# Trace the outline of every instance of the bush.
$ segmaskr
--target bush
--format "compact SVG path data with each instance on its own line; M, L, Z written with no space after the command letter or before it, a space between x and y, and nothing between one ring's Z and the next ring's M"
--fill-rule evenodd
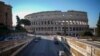
M93 36L92 32L88 30L87 31L81 32L81 34L79 35L84 36Z

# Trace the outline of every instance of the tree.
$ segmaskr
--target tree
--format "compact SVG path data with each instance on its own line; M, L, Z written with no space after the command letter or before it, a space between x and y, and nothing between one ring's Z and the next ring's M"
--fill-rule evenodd
M61 33L59 32L55 33L58 35L61 35Z
M19 23L20 19L18 15L17 17L16 15L17 23Z
M30 25L31 24L29 20L25 19L20 19L18 15L17 17L16 15L17 23L16 27L15 27L17 31L21 31L22 32L27 30L25 28L21 26L22 24L25 25Z
M29 20L27 19L21 19L19 22L20 24L29 25L31 24Z
M100 15L99 13L99 18L97 24L97 29L96 32L98 33L96 33L99 38L100 36Z
M26 32L26 29L24 28L20 25L16 25L16 27L15 27L17 32Z
M80 33L81 38L89 39L89 38L93 40L93 41L97 39L93 36L93 34L90 30L86 30L86 31Z
M4 40L11 32L11 30L5 25L1 23L0 26L0 41Z
M84 32L83 35L84 36L93 36L92 32L88 30Z
M2 24L0 24L0 35L4 35L9 33L10 31L10 30L6 25Z
M19 16L16 16L17 21L17 25L22 25L20 24L29 25L32 23L27 19L20 19Z

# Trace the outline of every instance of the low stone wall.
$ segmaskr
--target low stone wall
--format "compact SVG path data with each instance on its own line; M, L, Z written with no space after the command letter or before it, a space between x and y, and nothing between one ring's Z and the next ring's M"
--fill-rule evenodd
M27 38L16 40L4 41L0 42L0 56L11 56L16 50L17 52L17 48L18 49L24 45L30 42L33 38L34 37L25 37Z
M17 46L8 50L4 51L5 52L0 53L0 56L8 56L12 55L13 52L17 51L17 49L18 49L24 45L24 44Z
M60 42L61 40L64 44L68 44L70 47L69 51L71 52L73 56L100 56L100 42L97 43L99 44L95 43L93 42L95 41L89 41L85 39L77 39L74 37L73 37L65 36L67 37L63 36L58 36L61 38Z

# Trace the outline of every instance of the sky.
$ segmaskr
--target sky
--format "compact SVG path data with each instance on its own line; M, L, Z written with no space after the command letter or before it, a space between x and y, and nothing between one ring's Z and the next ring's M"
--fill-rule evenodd
M96 27L97 22L99 17L100 7L100 0L1 0L3 1L7 4L10 4L12 6L13 18L13 25L16 25L16 16L17 14L20 18L24 18L25 15L32 13L44 11L56 11L54 10L66 11L70 10L83 11L87 12L89 22L89 26L92 27Z

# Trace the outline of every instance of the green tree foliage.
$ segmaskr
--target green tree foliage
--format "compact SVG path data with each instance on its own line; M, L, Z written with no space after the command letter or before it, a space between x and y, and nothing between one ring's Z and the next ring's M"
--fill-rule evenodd
M16 31L19 32L26 32L26 29L19 25L16 26Z
M10 33L11 31L6 25L2 24L0 24L0 35L4 35Z
M93 36L92 32L88 30L84 32L83 31L83 36Z
M99 18L97 24L97 28L96 33L97 31L97 36L100 37L100 15L99 13Z
M81 32L80 35L82 39L92 39L92 41L96 40L93 35L91 31L89 30L83 32Z
M21 24L26 25L30 25L31 23L29 20L25 19L20 19L18 15L17 17L16 15L17 23L16 27L15 27L17 31L19 31L23 32L24 31L25 33L26 29L20 25L23 25Z
M17 17L16 15L17 23L19 23L20 19L18 15Z
M29 20L25 19L21 19L19 22L20 24L29 25L31 24Z
M26 25L30 25L32 23L27 19L20 19L19 16L16 16L17 21L17 25L22 25L20 24Z
M61 33L59 32L57 32L57 35L61 35Z

